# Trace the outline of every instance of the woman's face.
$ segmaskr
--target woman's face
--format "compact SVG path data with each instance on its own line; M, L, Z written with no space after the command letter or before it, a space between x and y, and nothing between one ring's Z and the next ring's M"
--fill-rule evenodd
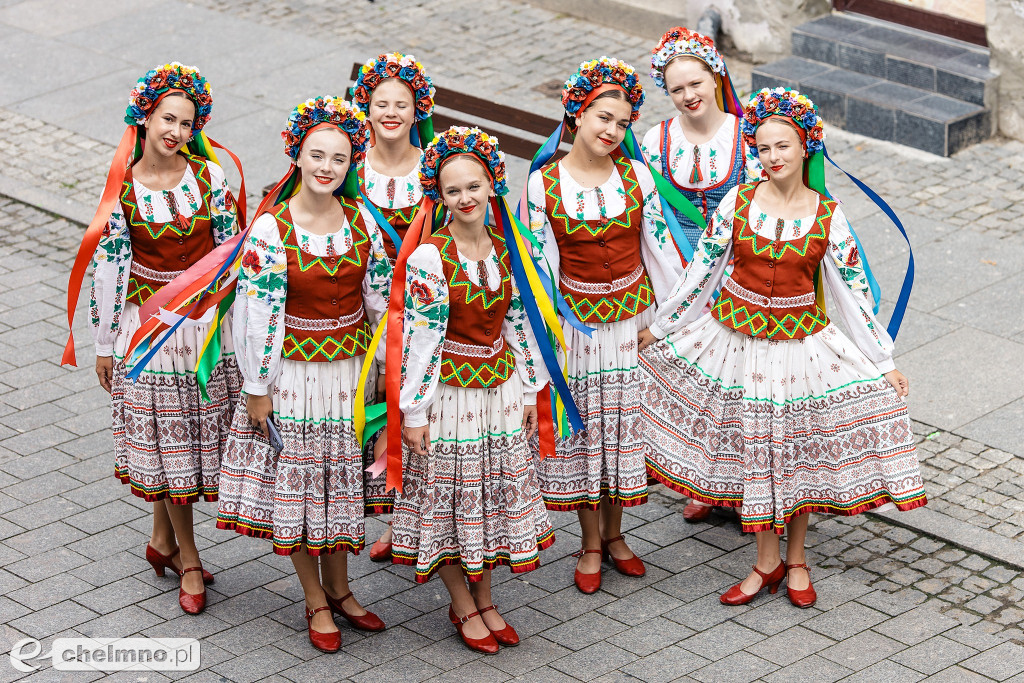
M374 90L369 105L369 119L376 139L387 141L408 140L415 117L415 105L412 92L406 84L398 79L393 78L382 81Z
M490 179L481 162L467 157L457 157L443 164L439 173L440 199L449 210L455 222L463 224L482 224L489 198L494 195Z
M803 161L805 156L803 146L799 136L794 128L784 122L768 119L757 128L755 135L759 160L771 180L782 181L791 177L795 174L802 177Z
M160 155L165 157L174 155L191 139L193 122L195 114L195 106L189 98L172 94L164 97L144 123L147 144Z
M630 126L632 107L626 100L610 97L602 97L594 100L576 119L578 126L574 140L574 146L581 144L593 156L606 156L618 147Z
M332 194L342 183L351 165L351 143L348 136L339 129L332 127L318 130L308 134L302 144L296 164L300 171L303 188L318 194Z
M704 62L696 58L688 57L680 57L669 62L664 71L666 89L675 106L684 117L697 119L718 108L715 96L716 81Z

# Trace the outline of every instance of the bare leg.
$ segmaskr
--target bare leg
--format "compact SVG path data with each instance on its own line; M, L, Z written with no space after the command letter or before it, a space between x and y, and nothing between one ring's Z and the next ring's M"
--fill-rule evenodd
M600 511L581 507L578 512L582 536L582 547L586 549L601 549ZM584 574L595 574L601 571L601 556L597 553L588 553L580 556L577 563L577 569Z
M491 570L484 569L482 573L481 581L469 583L469 588L474 600L477 609L483 608L493 605L493 598L491 592ZM507 625L496 610L490 610L482 614L483 619L488 628L493 631L501 630Z
M336 599L350 592L347 570L348 551L341 551L320 557L320 562L323 590ZM361 616L366 614L366 610L360 605L355 596L351 596L342 603L345 611L353 616Z
M302 546L299 550L290 555L305 596L306 609L309 610L328 605L320 579L318 558L307 553L306 547ZM334 622L330 610L324 610L319 612L312 618L311 623L313 630L322 633L333 633L339 630Z
M167 501L165 508L180 550L178 557L181 568L197 567L201 566L198 549L195 542L193 524L193 508L191 504L185 505L175 505ZM182 576L181 585L185 592L195 595L201 594L205 591L201 572L188 572Z
M757 549L756 567L767 575L777 568L781 560L779 536L772 531L764 531L755 533ZM756 593L762 586L762 578L752 571L740 586L742 592L748 595Z
M786 564L806 564L805 544L810 514L804 514L797 517L792 518L787 527L788 532L786 554ZM787 586L796 590L806 589L810 583L808 573L804 568L789 570L787 581Z
M474 612L478 611L473 596L468 587L460 566L456 565L449 565L439 568L438 572L450 595L454 612L459 617L463 617ZM486 637L491 633L480 616L475 616L462 625L463 633L468 637L474 639L481 639Z
M621 523L623 512L623 506L613 504L605 497L601 503L600 509L601 525L601 539L609 539L621 535ZM622 560L631 559L634 555L623 539L609 544L609 551L612 556Z
M170 554L177 546L173 528L167 510L168 502L165 498L153 503L153 530L151 536L150 545L158 552L164 555ZM173 561L177 569L181 568L180 559L176 555Z

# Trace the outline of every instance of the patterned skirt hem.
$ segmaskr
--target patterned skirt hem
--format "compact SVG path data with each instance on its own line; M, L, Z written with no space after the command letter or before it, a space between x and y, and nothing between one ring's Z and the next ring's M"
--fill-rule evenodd
M513 562L507 552L500 552L496 558L484 560L481 568L471 570L466 567L462 560L461 554L440 556L425 570L416 569L416 583L426 583L443 566L460 566L468 582L472 583L481 581L483 570L492 570L499 566L509 566L513 574L524 573L538 569L540 564L539 556L534 556L529 560L518 562ZM393 549L392 554L392 563L409 566L417 566L417 556L404 554ZM538 552L548 548L555 542L554 529L536 543Z
M274 554L289 556L300 551L304 544L301 540L288 544L282 544L273 538L273 531L265 528L252 527L244 522L219 517L216 523L218 529L234 531L242 535L272 541ZM306 546L306 553L312 556L328 555L338 552L349 552L357 556L364 547L364 541L355 542L348 540L344 540L316 547Z
M132 481L129 475L115 471L114 476L124 485L129 486L132 494L149 502L156 502L167 499L174 505L190 505L202 499L206 502L218 502L218 490L211 491L206 489L183 495L172 494L167 487L155 490L147 490L136 482Z
M549 500L546 496L544 500L545 506L550 511L574 511L582 509L591 510L598 510L601 503L606 500L611 504L625 508L639 506L647 503L649 493L645 492L630 496L610 495L608 487L603 485L601 491L601 498L596 501L589 498L564 501L565 500Z
M394 503L366 503L364 506L364 514L369 515L389 514L393 513L394 507Z

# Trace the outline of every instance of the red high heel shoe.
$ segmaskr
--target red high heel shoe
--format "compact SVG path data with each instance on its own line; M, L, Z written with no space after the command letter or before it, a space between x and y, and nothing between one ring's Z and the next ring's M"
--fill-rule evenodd
M692 500L684 507L683 516L685 521L693 523L701 522L707 519L711 514L713 510L713 506L702 504Z
M786 568L783 562L780 561L779 565L770 573L767 574L759 570L756 565L752 567L754 572L758 574L762 580L761 587L753 594L747 594L742 591L739 583L733 586L725 593L721 595L720 600L723 604L736 606L747 604L767 586L770 594L775 594L780 584L786 575Z
M336 599L325 591L325 596L332 613L343 616L351 625L358 629L368 631L383 631L386 627L383 621L374 613L367 611L365 615L357 616L350 614L343 608L342 603L353 595L351 591Z
M577 588L582 592L586 594L592 594L598 591L601 585L601 571L591 574L585 574L576 569L574 575L574 582ZM602 550L582 548L571 555L578 558L591 553L602 554Z
M488 628L496 641L501 645L506 646L517 646L521 640L514 628L506 622L505 627L496 631ZM485 612L490 611L496 611L496 607L493 604L480 609L479 612L481 615Z
M646 569L644 564L641 559L634 554L632 557L624 560L616 558L610 553L609 547L611 543L621 540L624 542L624 536L620 535L613 538L602 540L602 552L604 557L610 559L619 573L628 576L639 577L645 575Z
M790 602L795 606L799 608L809 608L815 604L817 596L814 588L810 581L809 572L809 567L805 564L789 564L785 565L787 572L787 592ZM790 569L803 568L808 572L808 587L805 589L794 589L788 586L788 573Z
M369 553L369 557L372 562L387 562L391 561L393 544L390 542L383 542L379 539L372 544Z
M186 592L182 586L179 590L179 605L185 613L193 615L198 615L205 609L207 598L205 583L202 593L198 594L193 594ZM185 574L189 572L202 572L202 567L190 567L182 569L178 575L183 579Z
M464 617L458 617L454 611L453 606L450 605L449 612L449 618L452 624L454 625L464 644L472 650L489 655L497 654L499 650L499 645L493 634L489 632L484 638L476 639L466 636L463 631L464 624L474 617L479 615L479 611L475 611Z
M328 633L324 633L314 630L311 624L312 619L316 613L326 610L330 610L330 606L321 606L312 610L306 609L305 614L307 621L308 631L308 635L311 645L315 648L326 653L335 653L340 649L342 642L340 631Z
M177 575L179 570L173 565L173 558L179 553L179 548L175 548L169 555L164 555L155 550L152 546L147 543L145 555L147 560L151 565L158 577L163 577L165 574L165 569L169 569ZM214 576L203 568L202 572L204 585L209 585L215 582Z

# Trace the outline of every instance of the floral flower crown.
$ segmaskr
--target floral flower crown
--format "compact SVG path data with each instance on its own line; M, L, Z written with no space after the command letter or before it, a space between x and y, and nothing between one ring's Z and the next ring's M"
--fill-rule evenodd
M620 60L603 56L599 59L581 63L577 70L564 84L561 100L567 115L574 117L580 113L586 100L593 90L605 84L615 84L623 88L632 107L630 121L634 122L639 119L639 110L644 100L643 89L632 66Z
M657 86L667 93L664 78L664 70L669 61L679 56L686 55L701 59L715 73L721 76L725 76L725 64L712 39L683 27L674 27L664 34L656 47L652 50L651 67L650 75Z
M789 88L777 87L772 89L765 88L753 95L744 109L744 114L741 125L744 140L756 157L757 151L755 133L758 127L770 116L781 116L789 119L797 126L806 132L804 147L809 155L821 151L824 146L824 135L823 122L814 103L807 97Z
M412 54L394 53L382 53L361 67L360 73L353 88L353 103L365 114L369 114L369 106L373 91L383 81L389 78L397 78L405 82L412 90L415 102L415 120L420 121L431 116L434 106L435 89L430 78L426 74L423 66Z
M499 150L497 138L489 135L476 127L453 126L436 136L424 150L420 165L420 178L423 194L435 201L439 201L438 172L444 161L452 155L470 153L476 156L485 163L492 179L495 194L501 196L507 193L505 159L504 153Z
M285 142L285 152L293 161L297 159L304 136L315 126L322 123L328 123L336 126L349 137L352 148L352 167L364 157L369 139L369 127L364 113L343 99L331 96L318 96L298 105L289 116L287 126L281 134Z
M130 94L124 120L127 125L143 125L153 110L160 95L172 89L182 90L195 105L196 111L193 123L193 133L200 131L210 120L212 105L210 86L195 67L187 66L177 62L172 62L152 69L139 79L135 87Z

